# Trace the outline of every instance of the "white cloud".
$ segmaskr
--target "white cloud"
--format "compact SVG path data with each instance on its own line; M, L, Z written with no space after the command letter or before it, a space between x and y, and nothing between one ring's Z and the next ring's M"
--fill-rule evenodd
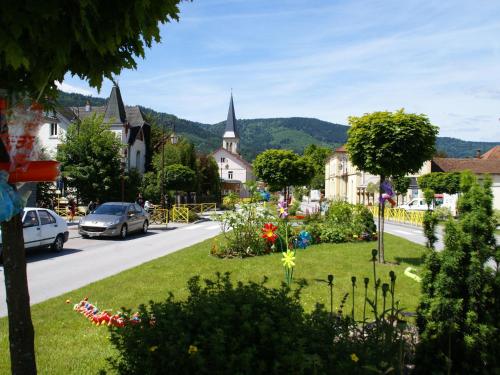
M69 84L65 82L59 83L61 82L56 81L56 86L61 90L68 93L76 93L86 95L96 95L96 92L89 89L87 89L79 87Z

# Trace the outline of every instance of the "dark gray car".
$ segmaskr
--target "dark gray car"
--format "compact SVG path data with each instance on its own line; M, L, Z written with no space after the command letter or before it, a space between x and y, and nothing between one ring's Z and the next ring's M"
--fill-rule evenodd
M111 236L118 236L124 239L130 232L138 232L147 233L149 224L149 214L139 205L135 203L109 202L99 206L92 212L81 219L78 227L80 235L85 238L90 237Z

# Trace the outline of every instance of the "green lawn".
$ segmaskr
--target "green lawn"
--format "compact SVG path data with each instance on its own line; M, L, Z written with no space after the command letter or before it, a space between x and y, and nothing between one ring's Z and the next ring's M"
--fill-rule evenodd
M216 271L231 272L233 280L260 281L265 275L269 277L268 286L278 286L284 278L279 254L243 259L218 259L208 255L213 240L209 240L71 292L32 307L32 315L35 328L38 370L40 374L97 374L100 369L107 368L106 358L114 353L109 341L107 328L93 326L81 315L72 310L73 304L86 296L101 308L111 308L115 310L123 306L133 308L150 300L163 300L171 290L177 298L186 298L186 282L191 276L200 275L204 278L213 276ZM297 253L295 278L306 278L309 284L302 293L304 309L311 310L317 301L329 305L327 285L314 280L326 278L327 274L335 275L334 300L337 307L342 294L351 291L351 275L358 278L357 309L361 313L362 299L362 281L365 276L370 277L370 286L373 281L372 275L371 250L377 242L367 243L359 243L314 245ZM403 274L405 268L411 266L419 269L426 248L386 233L386 260L395 264L377 265L377 271L383 282L388 282L388 272L393 269L397 275L396 294L402 305L410 311L415 311L420 291L420 285ZM7 320L3 318L0 323L0 374L9 373L8 336ZM65 304L66 299L70 299L72 304Z

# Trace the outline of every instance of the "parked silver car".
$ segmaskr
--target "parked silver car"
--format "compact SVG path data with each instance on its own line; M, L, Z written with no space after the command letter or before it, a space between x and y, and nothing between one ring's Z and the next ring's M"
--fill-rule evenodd
M118 236L123 239L130 233L139 231L143 233L147 233L149 224L149 214L139 205L135 203L109 202L99 206L92 212L81 219L78 227L80 235L85 238L91 237L110 236Z

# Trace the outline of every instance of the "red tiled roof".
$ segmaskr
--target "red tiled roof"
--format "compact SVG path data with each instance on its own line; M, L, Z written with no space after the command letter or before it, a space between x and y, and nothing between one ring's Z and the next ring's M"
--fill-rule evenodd
M345 145L343 145L341 146L336 149L335 148L335 152L347 152L346 147L345 149Z
M432 163L431 170L434 172L460 172L465 170L469 170L476 174L483 174L487 173L494 174L500 174L500 159L496 160L492 160L475 158L466 158L462 159L454 158L433 158Z
M486 160L500 160L500 145L497 145L482 155L481 154L481 159Z

